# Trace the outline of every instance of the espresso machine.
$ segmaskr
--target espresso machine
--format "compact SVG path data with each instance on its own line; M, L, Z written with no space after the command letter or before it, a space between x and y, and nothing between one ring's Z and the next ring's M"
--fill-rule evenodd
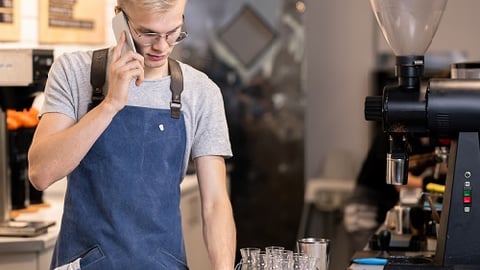
M388 135L389 143L386 155L387 165L386 180L388 184L399 185L407 184L409 157L409 145L407 133L417 136L427 136L433 141L449 140L448 169L435 251L433 255L408 252L385 256L387 262L383 269L480 269L480 236L479 232L480 214L480 63L457 63L451 65L451 79L429 79L425 95L421 95L420 86L424 64L424 55L432 40L441 19L447 0L370 0L373 11L384 36L396 56L396 75L399 83L384 87L383 96L370 96L365 99L365 120L382 122L384 132Z
M0 236L34 236L45 232L52 223L43 221L35 222L16 221L11 219L11 210L25 208L31 203L42 203L42 193L31 186L28 180L28 167L27 154L35 128L20 128L16 130L7 130L7 110L19 111L30 108L37 94L43 92L50 67L53 62L53 50L41 49L0 49L0 178Z

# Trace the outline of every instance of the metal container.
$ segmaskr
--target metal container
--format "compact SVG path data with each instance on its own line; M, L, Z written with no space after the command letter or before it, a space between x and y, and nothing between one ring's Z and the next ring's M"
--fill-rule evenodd
M385 226L393 233L398 235L409 234L411 231L410 208L409 206L395 205L392 209L387 212L387 216L385 220Z
M8 153L7 134L6 119L6 115L4 111L0 109L0 223L10 220L11 202L10 174L9 167Z

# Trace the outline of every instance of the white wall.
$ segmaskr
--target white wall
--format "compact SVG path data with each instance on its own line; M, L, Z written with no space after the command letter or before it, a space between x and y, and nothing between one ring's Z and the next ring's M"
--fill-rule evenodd
M368 149L369 139L369 124L363 118L363 102L370 89L369 74L374 65L375 50L391 52L379 32L368 0L307 0L306 26L307 46L306 58L308 62L306 90L308 94L306 117L306 177L314 177L322 173L321 165L328 154L333 151L346 151L350 153L358 170ZM478 32L480 0L449 0L447 7L436 35L428 52L462 51L466 53L469 60L480 60L480 36Z
M306 26L307 50L306 56L307 62L307 80L306 84L307 100L306 123L306 177L318 176L321 172L320 167L326 155L333 151L345 151L350 153L354 160L361 160L368 147L368 124L363 117L363 103L370 84L368 76L374 63L373 40L373 19L368 1L348 0L312 0L307 2Z

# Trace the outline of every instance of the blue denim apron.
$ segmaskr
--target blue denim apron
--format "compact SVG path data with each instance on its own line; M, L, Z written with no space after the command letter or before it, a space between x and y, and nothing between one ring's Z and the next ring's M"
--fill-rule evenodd
M183 172L183 163L186 144L186 135L183 115L178 119L172 118L169 110L127 106L119 112L76 169L71 173L68 182L61 228L55 249L51 269L60 266L74 262L83 269L187 269L180 214L180 184Z

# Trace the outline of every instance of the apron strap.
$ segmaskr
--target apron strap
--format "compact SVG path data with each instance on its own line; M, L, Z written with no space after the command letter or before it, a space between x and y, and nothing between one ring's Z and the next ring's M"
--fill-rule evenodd
M105 82L109 47L93 51L90 81L93 88L91 100L92 102L92 108L98 105L105 97L103 89ZM176 60L169 58L169 71L171 78L170 88L172 95L171 101L170 103L171 117L176 119L180 118L181 106L181 94L183 90L183 75L179 64Z
M169 58L169 71L171 78L170 88L172 93L172 97L170 103L171 117L176 119L180 118L181 101L180 97L183 90L183 77L181 69L179 64L176 60Z
M105 83L106 70L107 66L108 52L108 48L100 49L93 52L92 60L90 81L93 88L92 93L92 106L94 107L98 105L104 98L103 87Z

